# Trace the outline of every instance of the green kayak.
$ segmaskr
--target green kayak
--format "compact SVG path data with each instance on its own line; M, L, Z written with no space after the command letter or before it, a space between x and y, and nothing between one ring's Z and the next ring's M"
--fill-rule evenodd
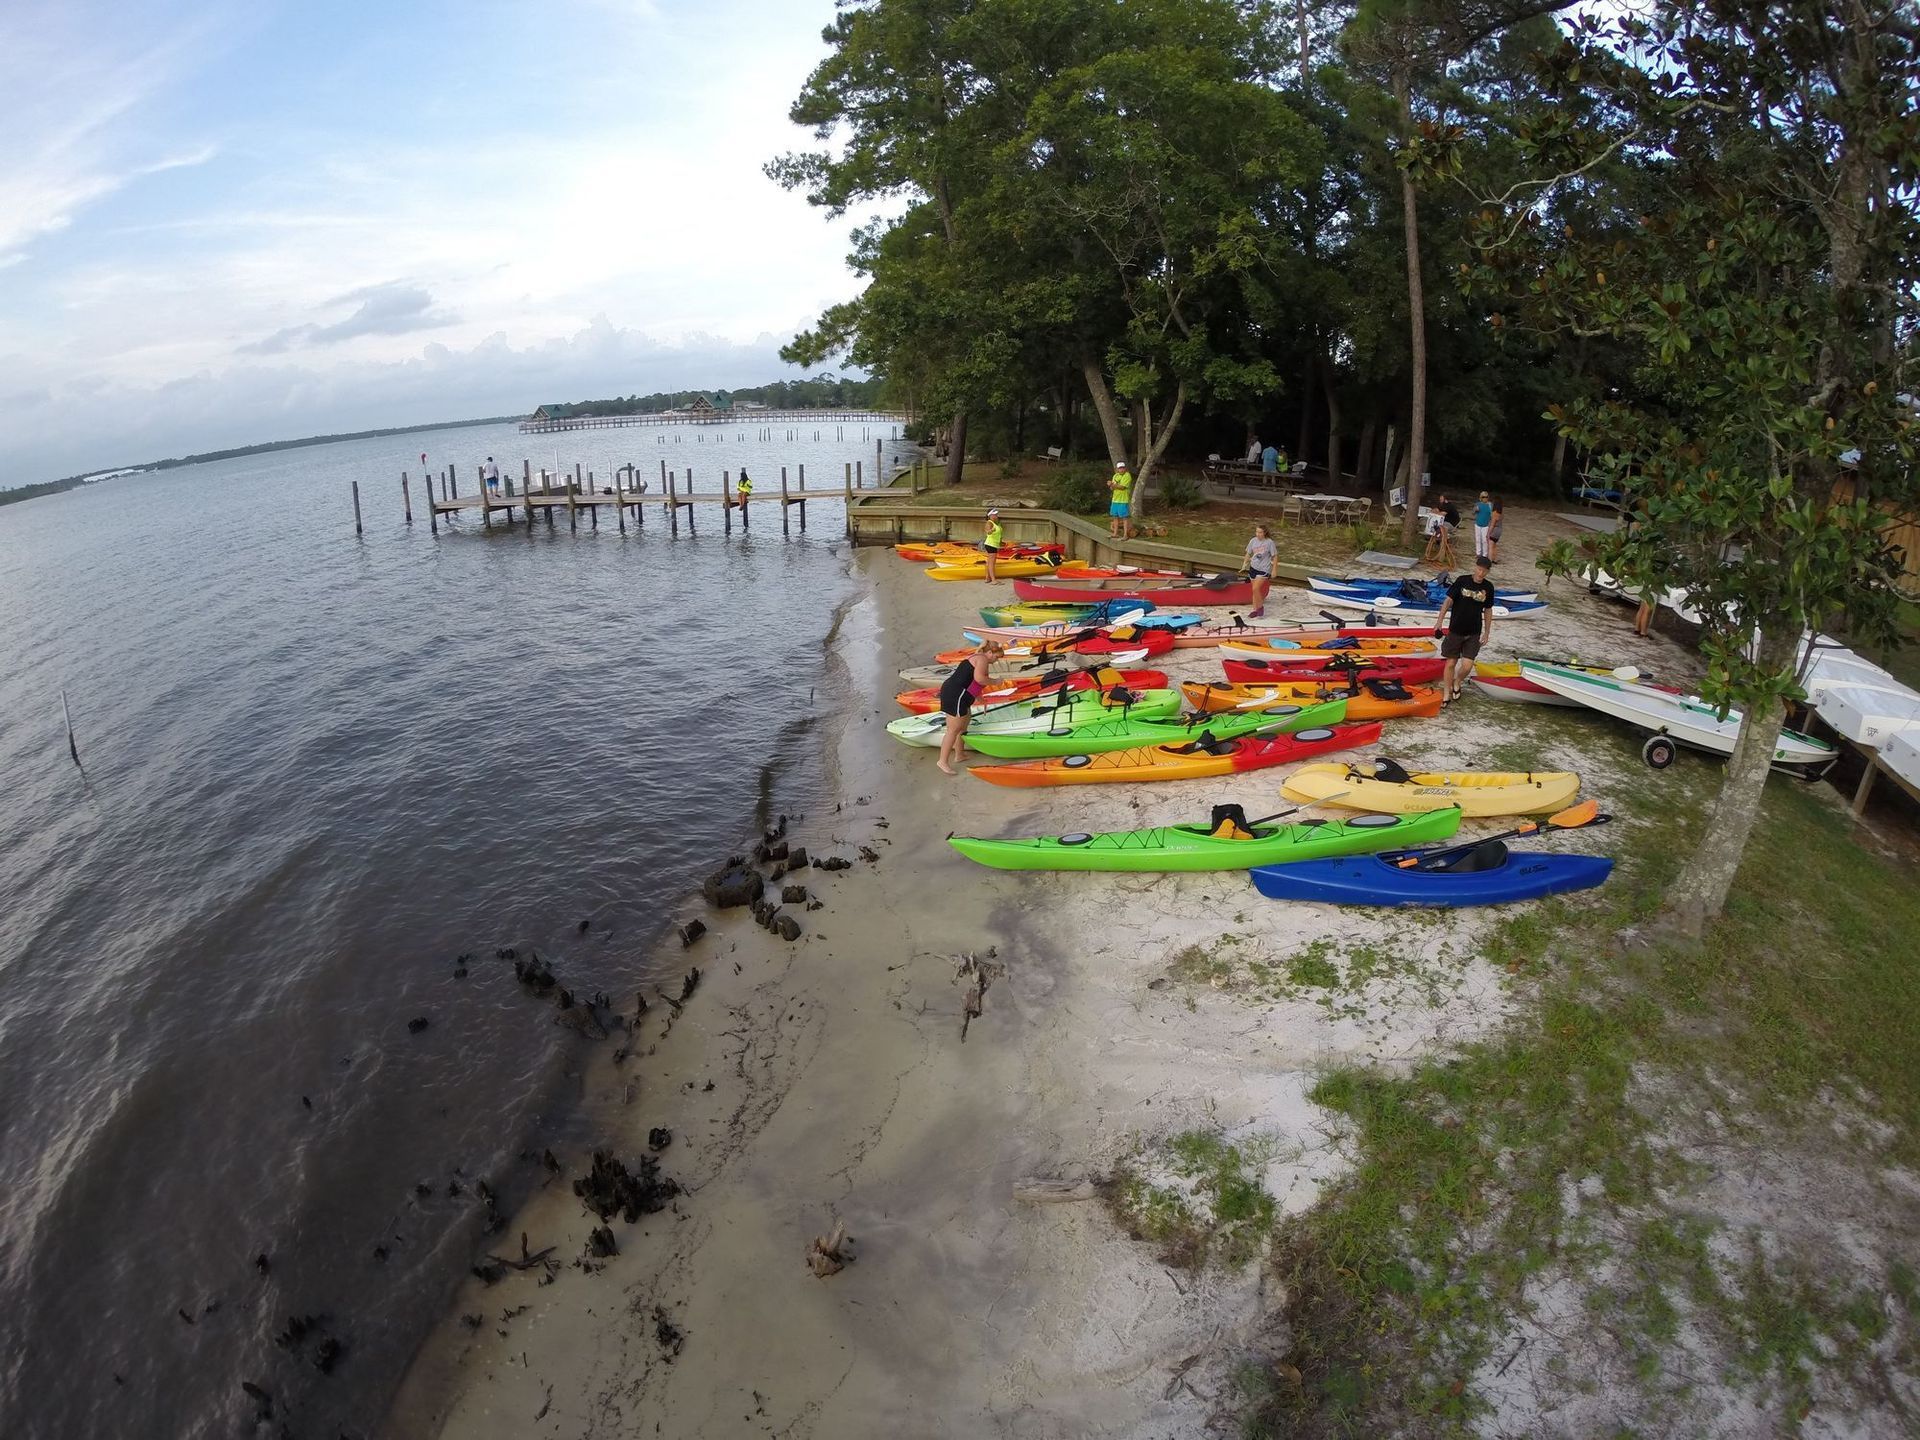
M1184 700L1181 692L1170 687L1135 691L1125 705L1113 702L1106 693L1095 691L1069 691L1064 704L1052 693L1041 699L991 706L974 713L966 735L970 745L976 735L1008 735L1040 732L1071 733L1090 724L1118 722L1130 716L1155 721L1178 713ZM902 717L887 725L888 733L905 744L927 747L938 747L948 718L936 711Z
M1161 721L1143 716L1137 708L1129 715L1092 718L1069 729L1065 727L1030 729L1021 733L968 731L968 747L991 757L1031 758L1108 752L1151 745L1192 741L1205 732L1220 741L1257 733L1275 734L1336 725L1345 719L1347 699L1342 697L1329 701L1257 712L1222 713L1183 721Z
M1290 824L1253 827L1251 839L1218 837L1208 825L1188 825L1128 831L1015 839L949 838L949 843L963 855L979 863L999 869L1156 872L1224 870L1397 849L1452 837L1460 826L1461 810L1452 808L1413 815L1362 815L1336 820L1309 820Z

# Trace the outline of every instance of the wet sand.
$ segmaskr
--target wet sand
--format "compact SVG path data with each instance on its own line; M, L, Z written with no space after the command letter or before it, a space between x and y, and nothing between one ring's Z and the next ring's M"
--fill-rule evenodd
M1285 1209L1304 1208L1343 1161L1308 1092L1322 1068L1347 1059L1392 1065L1491 1030L1510 1012L1499 974L1477 953L1470 922L1448 915L1423 924L1261 901L1239 872L1177 876L1015 875L972 867L943 844L946 833L1039 834L1071 825L1095 830L1203 817L1217 800L1277 811L1280 771L1221 781L1020 792L939 774L931 751L903 748L884 734L900 667L926 661L993 592L976 585L935 586L882 549L856 558L871 590L848 614L822 684L850 698L836 750L840 808L793 819L789 840L853 868L793 876L822 900L793 944L690 896L684 910L713 928L683 956L704 978L678 1018L655 996L624 1065L603 1044L591 1064L583 1123L632 1164L654 1126L672 1129L662 1168L686 1189L668 1209L611 1225L620 1254L576 1267L597 1224L567 1186L589 1157L561 1155L564 1172L515 1216L495 1253L551 1246L564 1268L464 1282L444 1325L420 1351L384 1429L387 1436L1159 1436L1200 1433L1248 1348L1286 1348L1264 1266L1179 1273L1118 1231L1098 1199L1043 1204L1016 1197L1024 1180L1097 1178L1141 1141L1198 1125L1277 1137L1263 1180ZM1300 1000L1258 1005L1161 980L1175 954L1228 932L1286 950L1319 938L1381 938L1432 964L1441 990L1407 1004L1389 988L1344 1008ZM1630 614L1555 585L1556 614L1495 636L1495 649L1603 648L1641 663L1674 645L1631 641ZM1388 728L1385 752L1464 766L1512 731L1490 701ZM854 1238L855 1263L822 1280L807 1269L807 1247L840 1221ZM962 1041L961 955L1005 965ZM1151 662L1177 679L1217 676L1218 657L1201 649ZM1283 592L1271 613L1310 615L1307 596Z

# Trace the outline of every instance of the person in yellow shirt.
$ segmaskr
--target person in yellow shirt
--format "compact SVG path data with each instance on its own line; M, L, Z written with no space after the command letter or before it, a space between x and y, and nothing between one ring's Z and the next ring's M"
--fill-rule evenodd
M986 515L986 527L982 547L985 569L985 584L997 583L996 568L996 557L1004 542L1004 535L998 510L989 508Z
M753 488L747 471L743 468L740 473L736 486L735 497L735 502L741 511L744 520L747 513L748 503L751 497Z
M1114 472L1109 482L1110 498L1110 535L1131 539L1131 495L1134 479L1125 460L1115 463Z

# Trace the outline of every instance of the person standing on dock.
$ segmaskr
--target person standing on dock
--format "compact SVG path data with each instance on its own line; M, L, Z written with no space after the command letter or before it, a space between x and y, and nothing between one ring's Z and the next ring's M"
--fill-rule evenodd
M483 471L483 479L489 491L497 495L500 487L500 476L499 467L492 456L488 456Z
M1134 481L1126 461L1122 460L1115 463L1114 472L1109 482L1110 498L1110 535L1130 539L1132 535L1131 516L1131 492Z
M985 569L985 584L997 583L996 558L1003 544L1004 534L997 509L991 507L986 513L986 527L982 545L982 550Z
M736 485L735 502L741 512L743 521L746 517L749 503L753 488L747 471L743 468L740 472Z

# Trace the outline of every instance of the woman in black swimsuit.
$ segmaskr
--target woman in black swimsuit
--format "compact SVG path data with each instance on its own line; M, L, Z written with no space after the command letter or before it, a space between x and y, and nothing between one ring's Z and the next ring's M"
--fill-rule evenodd
M958 664L942 684L939 696L939 710L946 719L946 726L941 740L938 763L939 769L950 775L957 774L950 762L960 757L964 747L963 735L968 725L974 700L987 685L993 663L1003 655L1004 649L997 641L989 640L982 643L972 655Z

